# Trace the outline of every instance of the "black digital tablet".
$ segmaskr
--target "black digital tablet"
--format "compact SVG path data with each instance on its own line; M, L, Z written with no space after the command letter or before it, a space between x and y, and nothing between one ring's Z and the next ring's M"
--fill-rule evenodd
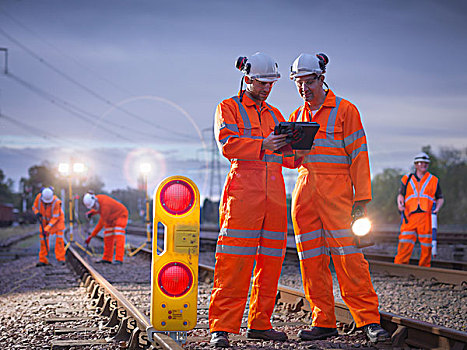
M315 136L319 129L320 125L315 122L280 122L275 128L274 132L276 135L283 134L287 134L286 141L292 145L292 149L301 150L308 150L312 147Z

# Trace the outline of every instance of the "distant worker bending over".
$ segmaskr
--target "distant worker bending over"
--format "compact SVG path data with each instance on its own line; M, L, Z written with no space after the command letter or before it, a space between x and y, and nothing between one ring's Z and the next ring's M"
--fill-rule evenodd
M432 239L432 213L437 214L444 203L444 200L439 181L437 177L428 172L428 168L430 161L430 157L423 152L414 157L415 172L402 177L401 184L397 198L398 209L402 214L402 220L399 238L398 252L395 258L394 262L398 264L408 264L418 235L421 248L421 253L419 261L419 266L431 267Z
M123 204L112 198L104 194L96 195L92 193L86 193L83 198L84 205L91 210L86 214L90 219L93 215L100 214L100 219L92 232L88 237L84 243L89 244L90 240L97 235L102 228L104 228L104 250L102 259L96 263L106 263L111 264L113 259L115 245L115 264L122 264L124 256L125 232L128 220L128 210Z
M378 299L371 281L368 263L365 259L361 250L356 245L350 227L352 214L358 210L366 211L365 206L371 199L371 187L369 161L366 137L358 110L352 103L334 94L324 81L328 59L326 55L301 54L292 64L290 78L294 80L299 94L305 103L291 114L289 121L317 122L320 126L311 151L306 155L300 168L292 199L292 216L305 294L313 312L311 330L301 330L298 337L303 340L318 340L337 335L332 276L329 266L331 256L335 268L342 298L349 308L357 327L363 327L367 337L374 342L387 340L390 336L380 325L380 315L378 309Z
M252 272L254 266L253 278L249 308L247 338L284 341L288 336L283 332L273 330L270 319L274 308L278 282L285 253L287 225L285 185L282 174L282 166L295 167L296 163L293 152L287 157L274 151L286 146L285 135L273 135L275 125L285 120L278 109L265 102L274 84L280 76L276 62L270 57L262 53L256 53L249 58L241 57L236 61L236 67L244 73L239 94L223 101L217 107L215 117L215 138L222 153L232 164L224 186L220 207L220 231L217 243L214 281L209 310L209 324L212 335L211 344L217 347L230 347L228 333L239 333L248 294ZM246 85L246 90L242 90L243 78Z
M49 245L49 235L55 235L55 257L60 264L65 264L65 251L63 234L65 227L65 221L60 199L55 195L51 187L47 187L42 190L41 193L36 196L32 209L40 224L40 242L39 263L35 266L42 266L49 265L48 257Z

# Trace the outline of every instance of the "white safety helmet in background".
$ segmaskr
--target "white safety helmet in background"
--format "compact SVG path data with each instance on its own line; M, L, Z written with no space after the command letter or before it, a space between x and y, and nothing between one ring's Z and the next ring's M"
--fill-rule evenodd
M263 53L257 52L249 58L245 57L239 57L235 63L236 67L252 80L257 80L263 82L273 82L277 81L280 77L278 70L278 66L276 62L269 56Z
M94 205L96 203L97 199L95 195L91 193L86 193L83 197L83 203L86 207L87 209L91 209Z
M302 53L295 59L291 67L290 79L294 79L303 76L313 74L319 75L324 74L326 70L325 66L329 61L328 57L324 54L320 53L316 55Z
M48 187L46 188L44 188L41 193L41 200L45 203L51 203L53 200L54 193L52 189Z
M430 157L424 152L422 152L418 154L414 157L414 163L421 162L430 163Z

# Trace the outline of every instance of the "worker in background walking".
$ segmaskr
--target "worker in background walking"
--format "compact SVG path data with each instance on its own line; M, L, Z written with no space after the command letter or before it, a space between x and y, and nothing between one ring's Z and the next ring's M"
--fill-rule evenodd
M342 298L349 308L357 327L363 327L367 337L374 342L387 340L390 336L380 325L380 315L378 309L378 299L371 281L368 263L365 259L360 248L356 246L350 228L352 215L358 210L366 210L365 206L371 199L371 187L369 161L366 137L358 110L352 103L335 95L324 81L328 57L323 54L301 54L293 61L290 77L295 83L299 94L305 103L291 114L289 121L317 122L320 126L312 148L299 169L299 175L292 195L292 217L304 288L307 299L310 303L312 311L312 330L302 330L297 334L301 340L314 340L323 339L337 335L332 276L329 266L331 256L338 280Z
M48 257L49 245L49 235L55 235L55 256L60 265L65 263L65 250L63 234L65 227L65 221L60 199L54 194L52 187L45 187L36 197L32 209L36 217L40 224L41 235L40 240L39 263L35 266L42 266L49 265Z
M418 235L421 248L421 253L419 261L419 266L431 267L432 243L432 214L437 214L443 205L444 200L438 178L427 171L431 160L426 153L422 152L414 157L415 172L402 177L401 185L397 199L398 210L402 213L403 218L400 231L398 249L394 262L398 264L408 264Z
M257 53L248 58L240 56L235 66L244 73L239 94L223 101L217 106L215 117L215 137L221 152L232 164L224 186L220 207L220 231L217 243L214 282L209 309L209 324L212 335L211 344L217 347L230 347L228 333L239 333L243 314L245 310L253 267L254 269L249 308L247 338L284 341L287 337L286 333L273 330L270 319L274 309L277 287L286 248L287 223L285 186L282 174L282 166L296 167L299 161L292 152L287 156L274 151L287 145L284 135L274 135L274 126L285 120L279 110L265 102L274 84L280 76L276 62L266 54ZM247 87L243 91L243 81Z
M89 220L93 215L100 214L100 219L92 232L84 242L89 245L90 240L97 235L102 228L104 228L104 250L102 259L96 263L106 263L111 264L113 259L115 245L115 264L122 264L124 256L125 232L128 220L128 210L123 204L108 196L102 194L98 195L88 192L83 196L83 203L90 211L86 214Z

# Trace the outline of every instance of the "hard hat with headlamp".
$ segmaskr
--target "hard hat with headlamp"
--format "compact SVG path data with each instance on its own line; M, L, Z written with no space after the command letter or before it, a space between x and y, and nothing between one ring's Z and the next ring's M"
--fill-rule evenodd
M248 77L253 80L257 80L263 82L273 82L277 81L280 77L278 70L278 64L269 56L261 52L257 52L249 58L245 57L239 57L236 61L235 66L240 70Z
M318 75L318 76L326 72L326 66L329 61L328 57L324 53L320 53L315 55L310 54L302 53L295 59L291 67L290 79L294 79L298 77L314 74Z
M414 157L414 163L421 162L430 163L430 157L424 152L422 152L418 154Z
M374 243L370 236L371 226L371 222L366 216L364 207L360 205L355 205L352 211L352 217L351 230L355 237L355 243L358 248L362 248L374 245Z
M86 207L88 209L92 209L95 204L97 200L96 196L92 193L86 193L83 197L83 203Z
M47 188L42 189L41 194L41 198L42 202L47 203L47 204L52 202L53 201L53 197L54 195L53 190L49 187L45 187Z

